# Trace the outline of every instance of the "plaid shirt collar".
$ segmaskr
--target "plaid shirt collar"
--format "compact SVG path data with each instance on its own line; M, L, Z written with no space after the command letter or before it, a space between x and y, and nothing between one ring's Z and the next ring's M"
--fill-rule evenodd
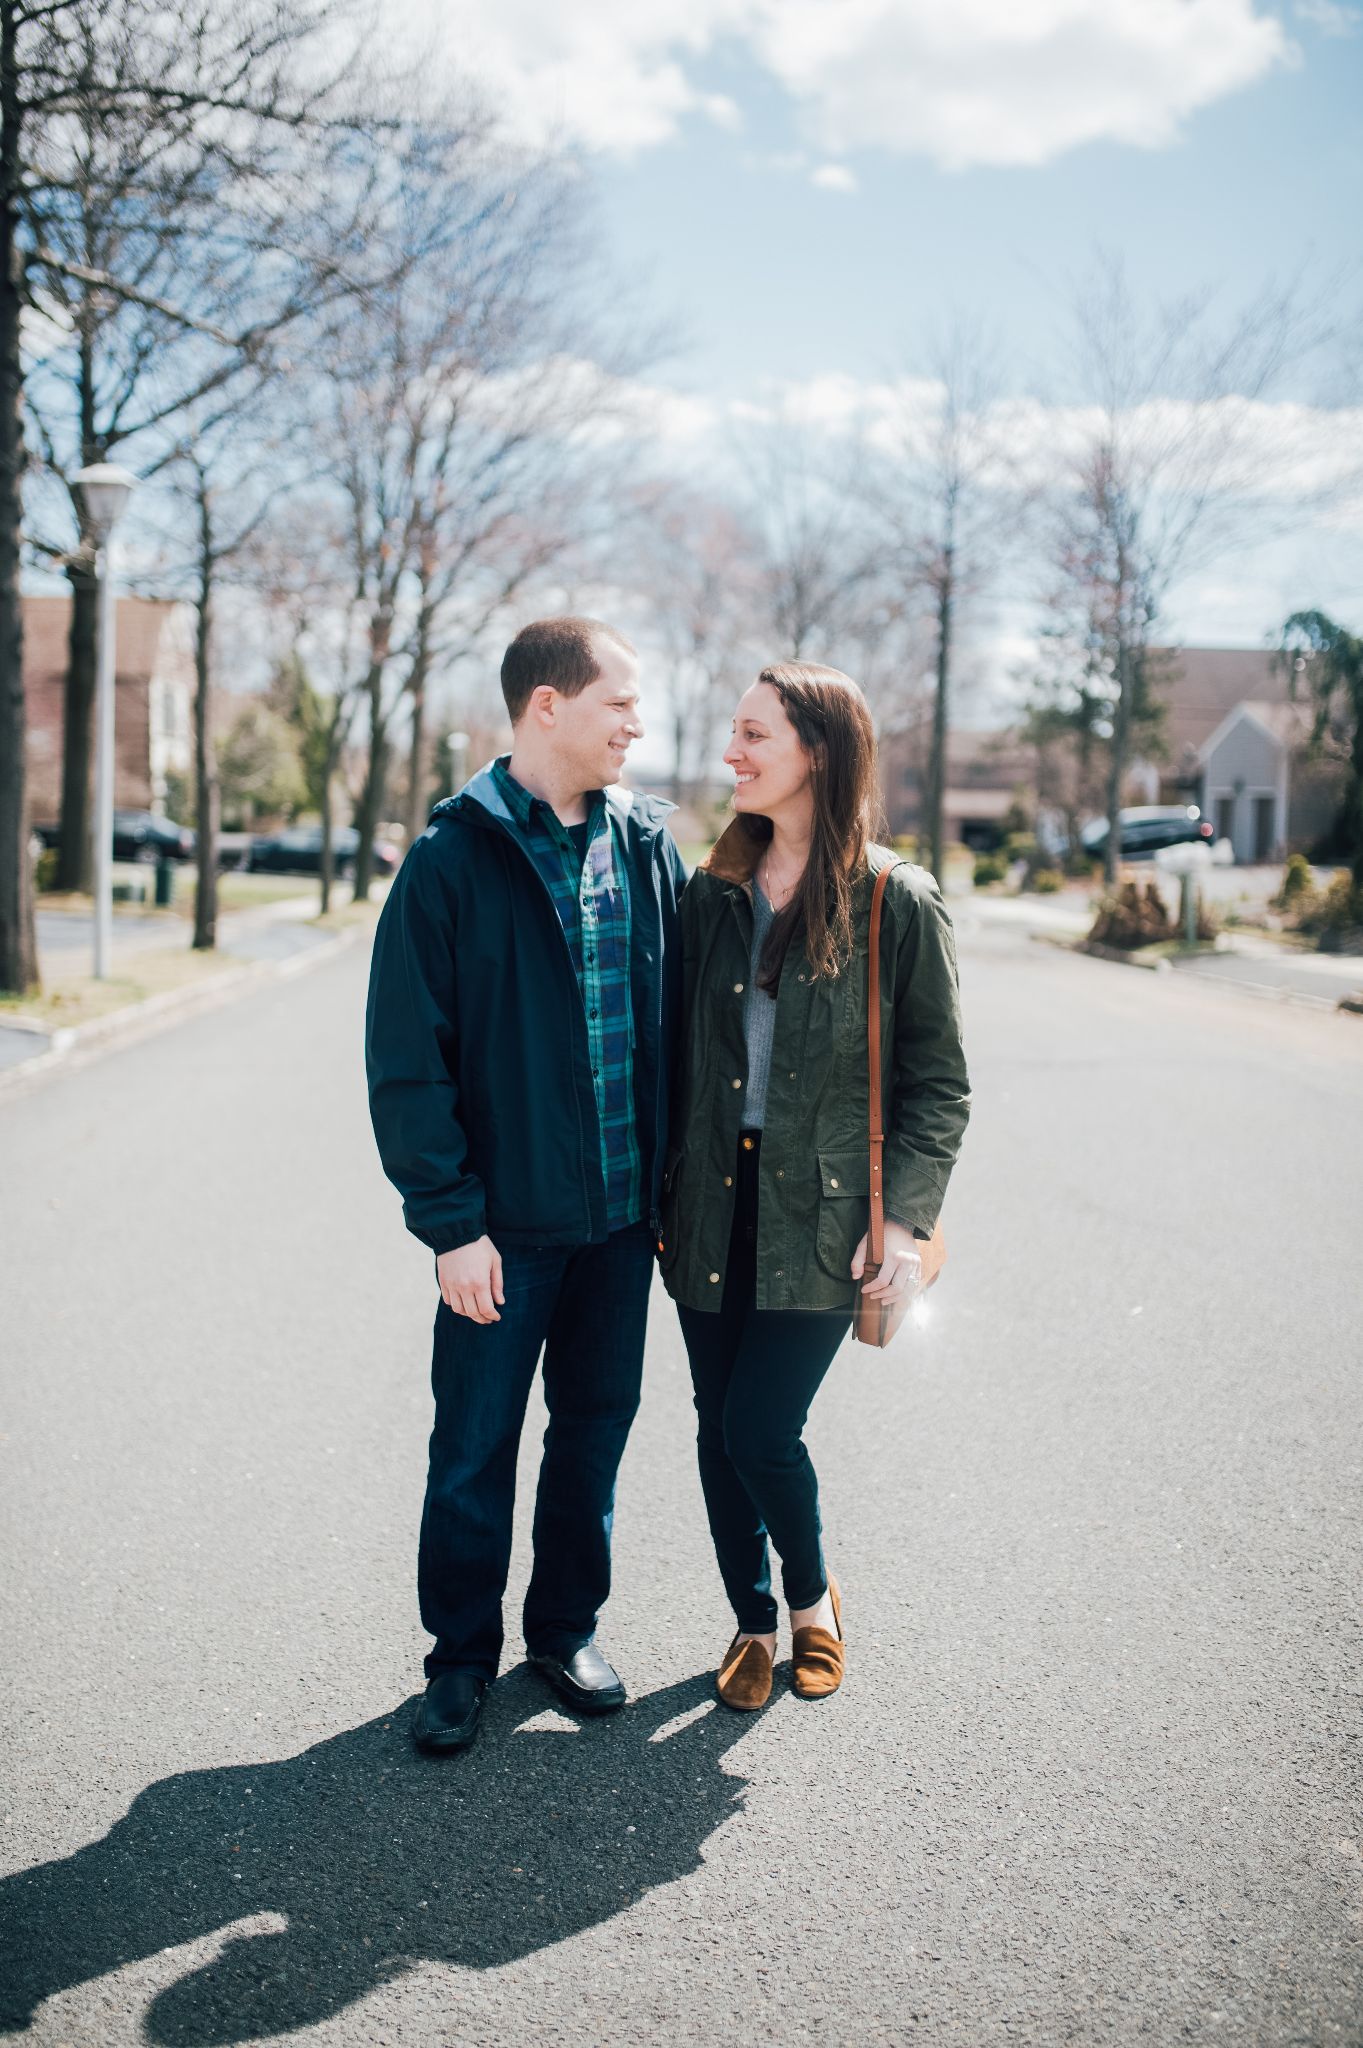
M549 804L526 789L510 772L510 755L497 757L491 764L491 775L514 820L522 830L528 832L535 823L552 821L563 832L568 831ZM599 789L587 792L588 806L588 823L595 828L600 808L605 804L605 792Z

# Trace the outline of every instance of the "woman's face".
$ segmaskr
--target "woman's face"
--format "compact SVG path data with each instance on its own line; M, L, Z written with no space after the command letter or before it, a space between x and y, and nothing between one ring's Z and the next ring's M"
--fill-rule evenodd
M807 801L811 778L811 761L784 708L779 692L770 684L757 681L742 696L735 715L732 741L723 758L737 778L733 801L735 810L770 817L794 801Z

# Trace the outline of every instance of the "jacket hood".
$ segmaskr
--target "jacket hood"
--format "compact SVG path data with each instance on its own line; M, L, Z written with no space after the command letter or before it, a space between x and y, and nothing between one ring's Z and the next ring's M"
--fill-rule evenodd
M432 808L430 822L473 806L506 826L514 823L492 772L493 763L489 762L472 776L457 795L443 799ZM617 784L605 788L604 795L608 807L622 826L633 820L637 828L646 832L656 831L678 807L667 800Z

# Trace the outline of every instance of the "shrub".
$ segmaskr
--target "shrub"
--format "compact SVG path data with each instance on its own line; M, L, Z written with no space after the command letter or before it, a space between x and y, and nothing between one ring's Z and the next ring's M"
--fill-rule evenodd
M1284 910L1301 909L1315 895L1315 878L1313 870L1305 855L1295 852L1286 863L1280 888L1274 900L1277 907Z
M35 888L39 893L48 892L55 889L59 858L59 850L55 848L44 848L37 858L35 869Z
M1152 881L1143 884L1132 881L1122 885L1114 896L1102 899L1088 939L1092 942L1124 950L1133 950L1174 938L1177 934L1158 886Z
M977 859L974 869L974 886L982 887L1001 882L1006 878L1007 865L999 856L990 855Z
M1030 833L1032 829L1032 817L1029 797L1024 790L1017 790L1014 795L1001 821L1001 830L1005 840Z
M1063 877L1060 872L1052 868L1040 868L1033 873L1028 886L1037 893L1056 893L1063 885Z
M914 835L908 834L895 835L892 843L895 851L910 861L918 861L918 840Z
M1322 951L1355 951L1355 941L1363 940L1363 888L1355 884L1349 871L1345 870L1336 876L1307 919L1303 920L1304 926L1318 933Z

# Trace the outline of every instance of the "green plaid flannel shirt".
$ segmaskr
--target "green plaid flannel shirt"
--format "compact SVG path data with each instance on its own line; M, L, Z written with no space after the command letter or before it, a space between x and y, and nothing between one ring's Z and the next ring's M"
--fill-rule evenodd
M614 1231L642 1220L642 1162L637 1130L633 1069L633 1018L630 988L630 898L622 851L603 793L594 793L589 810L586 859L580 864L572 838L551 807L525 790L509 773L509 755L493 762L493 777L555 902L569 948L585 1010L600 1134L608 1229Z

